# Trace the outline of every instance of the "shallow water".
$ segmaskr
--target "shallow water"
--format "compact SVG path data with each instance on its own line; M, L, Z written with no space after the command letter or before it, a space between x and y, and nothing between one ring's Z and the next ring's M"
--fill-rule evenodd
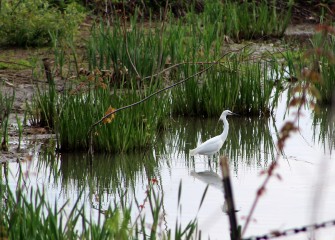
M82 201L88 214L98 219L98 208L107 209L110 204L123 202L134 203L135 197L140 205L145 199L148 179L157 179L158 183L153 188L163 196L163 206L161 232L168 228L174 228L177 218L184 226L197 216L203 238L209 236L213 239L229 239L228 217L223 210L223 194L221 186L220 170L216 161L208 162L207 157L199 156L188 158L188 151L199 143L222 132L222 123L216 119L173 119L171 126L167 131L159 135L154 148L140 153L113 155L96 155L91 165L85 154L63 154L57 157L37 144L32 161L21 162L21 166L27 177L26 182L27 187L43 187L51 203L56 201L59 206L69 200L68 210L74 204L81 189L85 189ZM335 171L334 156L331 152L334 144L329 142L329 136L324 129L328 120L326 116L316 118L306 109L299 121L300 132L293 135L286 143L285 150L276 171L282 179L273 178L267 187L267 191L261 198L245 237L268 233L274 230L283 230L322 221L335 219L335 188L332 184L335 179ZM265 169L274 158L276 154L275 144L278 132L285 121L293 115L285 115L285 108L278 107L272 119L252 119L229 116L230 130L228 138L221 152L229 157L238 221L242 226L264 176L260 175L261 170ZM9 163L8 167L11 173L9 179L11 186L15 187L19 168L18 163ZM325 230L317 231L317 239L335 237L335 227L330 227ZM179 185L182 181L181 207L177 206ZM199 206L207 184L210 184L204 201L199 211ZM306 235L301 234L290 237L290 239L306 239ZM145 203L143 213L149 215L150 207ZM132 213L134 219L139 213L135 206ZM150 224L150 215L147 220Z

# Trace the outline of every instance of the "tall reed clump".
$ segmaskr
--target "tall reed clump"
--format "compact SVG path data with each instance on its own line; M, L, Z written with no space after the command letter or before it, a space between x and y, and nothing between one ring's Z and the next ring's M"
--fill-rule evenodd
M113 26L109 26L103 23L94 26L87 44L87 53L90 70L97 68L101 70L110 70L112 73L111 81L119 84L122 80L138 82L142 77L150 76L155 72L159 71L164 65L167 60L169 54L163 46L166 41L166 37L164 31L164 26L153 28L150 21L146 27L141 19L135 14L127 23L123 22L118 18L113 22Z
M15 94L14 89L12 95L2 93L2 89L0 89L0 137L1 143L0 150L4 151L8 151L8 145L9 137L8 133L9 123L9 119L12 108L14 101Z
M307 51L303 54L299 54L287 52L284 57L288 67L288 73L292 76L290 80L297 81L301 79L305 81L310 80L310 85L313 85L309 89L308 93L312 96L316 97L318 105L331 105L335 89L335 38L335 31L333 26L319 25L321 26L316 27L316 32L312 38L310 39L311 45ZM316 105L311 107L317 107Z
M226 35L236 40L247 39L253 39L265 36L270 37L281 37L283 34L291 18L291 8L294 2L290 1L286 4L287 5L278 7L277 4L283 4L275 0L270 2L265 0L258 1L254 0L250 1L235 1L227 0L223 1L216 0L214 1L206 2L203 14L199 14L198 21L201 21L204 30L210 25L215 26L217 34Z
M100 76L101 72L97 69L93 77L93 74L76 87L63 93L59 101L59 120L56 127L60 142L60 151L86 150L89 146L89 131L92 124L108 113L116 109L138 101L155 89L154 85L148 86L144 89L136 90L136 87L121 89L113 87L109 84L110 78ZM154 100L150 100L134 108L116 113L106 119L92 130L93 136L93 147L95 151L108 152L124 152L149 147L154 141L156 132L163 126L164 118L166 115L166 98L162 95L158 101Z
M215 116L219 116L224 109L228 108L241 114L246 115L253 115L258 116L263 115L268 116L270 113L270 107L271 99L274 83L269 75L275 74L274 69L267 62L249 62L245 64L241 62L241 58L237 55L234 55L207 71L206 75L198 79L192 79L172 92L173 97L172 104L173 114L190 115Z
M330 26L319 26L317 30L318 32L313 36L312 40L312 49L307 54L307 58L312 61L311 65L311 69L307 71L303 71L303 74L307 75L310 74L314 74L314 76L310 76L314 81L319 91L320 98L319 102L323 104L330 105L332 102L332 96L334 95L335 87L335 32L334 27Z

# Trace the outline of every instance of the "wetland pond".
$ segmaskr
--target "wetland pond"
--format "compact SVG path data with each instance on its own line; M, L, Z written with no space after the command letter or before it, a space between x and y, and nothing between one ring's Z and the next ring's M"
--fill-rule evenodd
M60 206L68 201L67 207L69 212L83 189L81 201L88 215L99 221L99 212L114 204L133 204L131 216L135 219L140 211L135 202L142 206L142 213L147 215L146 222L150 224L150 206L145 201L148 182L155 180L154 188L163 199L159 232L169 228L173 229L177 220L184 226L196 217L198 221L198 227L204 239L229 239L229 226L228 217L223 208L224 199L221 182L221 171L216 160L208 162L207 157L201 156L189 157L187 152L201 142L222 132L222 123L214 119L188 118L171 119L171 125L167 130L158 135L153 148L139 153L112 155L95 155L91 165L85 153L72 153L56 155L47 144L36 144L32 160L19 163L6 164L9 171L8 180L11 187L15 188L20 167L26 175L26 186L43 189L49 201ZM285 230L324 221L333 220L335 216L335 169L333 149L334 145L330 132L334 123L329 124L327 109L323 109L320 115L315 116L308 110L304 110L299 122L300 132L293 134L287 141L276 172L281 176L281 180L272 177L265 194L260 199L245 237L265 234L275 230ZM267 168L276 155L277 134L284 122L295 112L286 113L286 97L282 96L282 102L275 110L272 118L264 119L229 116L228 120L230 125L228 138L220 152L229 158L235 204L239 223L243 226L257 191L265 177L259 173ZM330 239L335 237L335 227L329 227L316 231L317 239ZM285 239L305 239L309 236L305 233L291 236ZM207 183L209 187L202 205L198 211ZM181 183L180 207L178 207L178 191Z

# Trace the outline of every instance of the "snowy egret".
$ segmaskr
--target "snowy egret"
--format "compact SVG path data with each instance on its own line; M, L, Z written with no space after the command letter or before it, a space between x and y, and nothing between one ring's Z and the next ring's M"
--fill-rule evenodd
M219 120L222 120L224 125L224 129L221 135L216 136L204 142L194 149L190 150L190 156L193 156L197 154L202 155L212 156L220 150L224 143L227 137L229 129L229 125L227 119L225 118L229 115L238 115L228 110L225 110L221 115Z

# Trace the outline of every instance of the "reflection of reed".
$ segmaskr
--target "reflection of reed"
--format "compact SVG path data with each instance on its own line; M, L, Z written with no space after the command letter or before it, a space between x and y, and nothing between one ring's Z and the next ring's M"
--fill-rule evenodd
M269 125L270 119L262 118L232 118L230 121L230 133L225 143L220 152L223 152L229 155L235 167L237 168L238 164L244 164L261 166L265 165L273 158L275 149L273 140L270 132ZM188 156L189 150L200 143L222 132L223 125L216 119L181 118L172 124L169 132L165 134L165 140L166 152L171 155L174 155L169 159L182 155L185 157L188 167L193 159Z
M231 134L228 140L227 144L229 144L230 148L227 148L227 152L232 160L233 160L235 165L239 163L235 159L240 159L247 164L250 165L256 164L258 166L268 165L267 164L269 160L271 162L274 157L274 151L275 151L273 138L272 138L269 127L270 119L268 118L244 118L240 120L233 120L231 126L235 129L235 134Z
M335 141L334 137L335 131L335 123L334 119L335 118L330 115L332 110L331 106L326 106L328 107L322 107L319 112L314 114L313 119L313 138L314 142L319 142L325 148L327 145L329 149L324 149L324 151L327 151L332 152L332 150L335 146Z
M136 184L140 182L144 183L149 178L157 177L157 172L158 162L151 152L115 155L94 155L93 161L90 161L90 157L85 153L80 153L62 154L56 162L53 154L44 154L40 159L41 165L40 170L45 169L46 175L55 177L55 182L61 182L63 192L72 191L79 191L79 189L88 188L92 199L92 205L98 205L110 202L112 195L115 202L123 201L122 204L124 204L124 200L129 197ZM50 173L51 169L57 170Z

